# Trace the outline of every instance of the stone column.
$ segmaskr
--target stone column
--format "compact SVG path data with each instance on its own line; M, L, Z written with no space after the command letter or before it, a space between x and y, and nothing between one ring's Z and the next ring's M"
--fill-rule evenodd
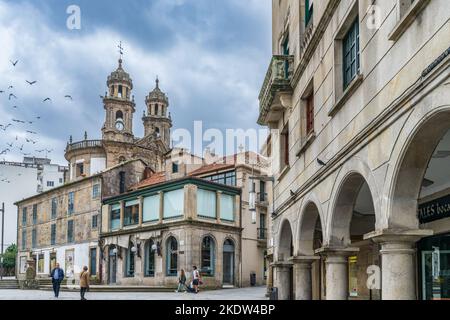
M125 203L122 199L122 201L120 201L121 210L120 211L120 229L123 229L124 225L124 215L125 207Z
M348 270L348 257L358 252L359 248L321 248L315 252L317 252L324 256L325 260L326 276L326 300L347 300L349 295Z
M267 292L266 293L266 297L269 297L273 286L273 267L272 263L273 261L273 257L272 255L268 255L267 258L268 267L268 271L266 283L266 288Z
M375 231L364 236L365 239L372 239L373 241L381 244L381 295L383 300L417 300L416 282L415 249L414 247L416 242L423 237L433 235L433 230L409 230L405 231L391 230L385 230Z
M312 300L312 263L321 258L318 256L296 256L298 257L293 257L289 260L293 263L294 272L295 300Z
M138 197L139 205L139 216L138 223L139 227L141 227L143 222L143 204L144 198L141 196Z
M289 300L291 297L292 286L290 274L292 266L292 263L288 262L276 262L271 266L273 266L273 270L275 274L274 285L278 290L278 300Z

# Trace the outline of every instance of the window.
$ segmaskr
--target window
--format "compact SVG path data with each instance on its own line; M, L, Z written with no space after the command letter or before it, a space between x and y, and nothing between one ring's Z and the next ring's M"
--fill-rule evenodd
M54 181L47 181L47 187L54 187Z
M120 172L119 173L119 193L124 193L125 191L125 173L126 172L122 171Z
M313 0L305 0L305 26L306 26L312 21L313 13Z
M116 112L116 120L123 119L123 112L119 110L119 111Z
M98 226L98 215L93 215L92 218L92 229L96 229Z
M44 273L44 254L39 254L37 257L38 261L37 266L37 273Z
M89 271L91 276L95 276L97 272L97 248L90 248L90 260Z
M26 230L23 230L22 233L22 250L25 250L26 248L27 233Z
M32 231L32 247L33 249L36 248L37 244L37 231L38 230L34 229Z
M123 94L123 89L122 85L119 85L118 90L118 97L122 98Z
M51 245L55 245L56 243L56 224L52 224L51 227Z
M184 189L179 189L177 190L170 191L164 193L164 213L163 217L166 219L169 218L173 218L183 216L184 210Z
M94 186L93 184L92 193L92 198L95 199L99 198L100 194L100 184L95 184Z
M155 246L156 246L153 240L149 240L146 245L145 256L145 270L144 275L147 277L154 277L155 275Z
M349 30L345 36L343 40L343 85L345 90L352 81L360 72L360 61L359 38L359 21L358 16L351 26Z
M197 213L199 216L211 218L216 218L216 192L202 189L197 189Z
M201 250L201 273L207 276L214 276L215 251L215 244L213 239L209 236L203 238Z
M179 164L176 162L172 162L172 173L178 173L179 171Z
M67 229L67 242L69 243L74 242L74 227L73 220L69 220L68 222Z
M177 264L178 260L178 247L177 240L172 236L167 239L166 244L166 270L167 276L177 276L178 266Z
M265 181L260 181L260 186L259 190L260 190L259 196L259 200L260 202L264 202L267 201L266 196L267 198L266 189L266 185Z
M233 221L234 221L234 196L225 194L222 193L220 197L220 217L222 220Z
M143 222L146 222L155 221L159 220L160 210L160 196L161 195L158 194L147 197L145 197L143 203Z
M219 174L208 176L203 178L203 179L213 182L227 185L234 186L236 185L236 176L235 171L229 171L231 172L227 172Z
M84 175L84 163L77 163L76 166L76 177L80 177L80 176Z
M314 132L314 94L312 93L307 97L306 102L306 134L307 136L312 133Z
M74 210L74 192L70 192L68 195L68 213L69 215L73 214Z
M155 104L155 115L158 115L159 109L159 108L158 104Z
M287 56L290 55L289 39L289 35L286 35L284 42L283 40L282 49L282 53ZM289 79L289 62L286 58L285 63L285 75L285 79Z
M135 254L132 249L133 248L133 244L131 242L127 251L126 258L125 264L126 263L125 273L125 277L134 277L135 271Z
M26 226L27 224L27 207L23 207L22 212L22 226Z
M62 184L63 182L63 178L59 178L59 183Z
M280 171L289 166L289 127L287 124L281 133L280 138Z
M34 225L37 224L37 204L35 204L33 205L32 218L32 222Z
M135 225L139 223L139 200L135 200L131 201L127 201L125 204L124 221L124 226Z
M57 216L57 198L52 198L51 203L51 219L55 219Z
M110 228L111 230L115 230L120 228L120 220L121 208L121 204L116 204L111 206L110 219Z

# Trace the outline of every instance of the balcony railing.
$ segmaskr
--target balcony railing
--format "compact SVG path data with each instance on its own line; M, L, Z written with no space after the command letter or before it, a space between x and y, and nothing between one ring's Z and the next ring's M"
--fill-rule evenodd
M257 234L258 240L267 240L267 228L258 228L257 230Z
M68 144L66 148L66 152L82 149L87 148L102 147L102 140L82 140L84 141L77 142L70 144Z
M294 56L288 55L277 55L273 56L270 64L259 96L260 106L260 113L258 121L261 125L265 123L265 117L270 110L274 101L276 94L280 92L292 92L291 82L293 73Z
M258 193L257 194L256 202L261 205L266 205L268 204L268 200L267 193L260 193L262 192Z

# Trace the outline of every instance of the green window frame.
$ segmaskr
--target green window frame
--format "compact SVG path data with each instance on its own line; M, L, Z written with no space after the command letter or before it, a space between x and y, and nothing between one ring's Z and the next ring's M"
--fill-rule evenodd
M313 12L313 0L305 0L305 27L306 25L307 27L311 20L312 22Z
M351 82L355 79L360 72L360 55L359 32L359 18L357 17L351 26L349 30L345 36L343 40L343 86L344 90L349 86Z

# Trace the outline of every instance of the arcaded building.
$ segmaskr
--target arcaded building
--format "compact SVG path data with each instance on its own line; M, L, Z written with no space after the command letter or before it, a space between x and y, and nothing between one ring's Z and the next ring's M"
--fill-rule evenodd
M450 240L450 95L449 78L450 28L448 2L444 0L394 1L338 0L319 1L305 0L273 0L273 54L261 91L258 123L272 128L271 145L275 186L273 225L273 285L280 299L327 299L332 300L355 299L450 299L449 256Z

